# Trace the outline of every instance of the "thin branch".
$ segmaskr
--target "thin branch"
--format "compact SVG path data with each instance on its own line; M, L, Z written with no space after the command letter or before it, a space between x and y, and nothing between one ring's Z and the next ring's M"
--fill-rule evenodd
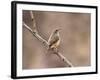
M65 57L57 50L54 50L54 54L56 54L62 61L66 63L68 67L73 67L72 63Z
M32 34L33 32L33 30L27 25L23 22L23 26L25 26Z
M32 22L33 31L36 32L37 32L36 25L36 23L33 12L31 11L30 10L30 14Z
M39 35L36 29L36 25L33 13L32 12L31 10L30 12L31 18L33 22L34 26L33 24L34 30L33 30L27 25L23 22L24 27L30 31L33 35L34 36L41 42L45 45L48 50L49 45L47 41ZM69 67L73 67L72 63L65 57L59 52L57 52L59 51L54 49L53 51L55 55L56 54L64 63L67 63L65 64Z
M35 32L27 25L23 22L24 27L30 31L36 38L40 41L48 48L48 42L44 39L36 32Z
M61 60L65 62L68 66L69 67L73 67L72 63L65 57L59 52L57 53L56 53L60 58Z

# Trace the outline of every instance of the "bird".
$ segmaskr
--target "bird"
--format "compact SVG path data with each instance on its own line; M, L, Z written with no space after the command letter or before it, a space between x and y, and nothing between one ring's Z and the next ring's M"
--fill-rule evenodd
M49 48L48 50L53 49L57 49L60 44L60 38L59 31L62 29L57 29L53 31L48 40Z

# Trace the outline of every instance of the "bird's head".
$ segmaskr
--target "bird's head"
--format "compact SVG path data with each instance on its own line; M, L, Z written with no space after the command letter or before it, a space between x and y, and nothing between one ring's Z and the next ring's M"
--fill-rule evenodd
M60 31L62 29L58 28L60 29L56 29L55 32L56 33Z

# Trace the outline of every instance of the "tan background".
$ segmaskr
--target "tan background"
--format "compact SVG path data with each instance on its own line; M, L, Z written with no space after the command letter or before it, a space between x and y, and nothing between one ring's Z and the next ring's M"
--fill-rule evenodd
M33 11L34 13L35 18L37 27L37 31L38 30L40 35L45 39L48 40L49 37L53 30L57 28L61 28L62 29L60 33L61 41L59 48L59 51L67 58L72 62L75 67L78 66L89 66L90 64L90 55L91 57L90 50L90 19L91 15L88 13L71 13L51 12ZM48 54L46 49L45 48L42 44L42 43L37 40L23 25L23 59L22 57L23 63L23 69L27 69L42 68L50 68L61 67L65 67L65 65L56 55L52 54ZM23 20L26 24L32 28L32 24L31 19L29 12L24 10L23 13Z

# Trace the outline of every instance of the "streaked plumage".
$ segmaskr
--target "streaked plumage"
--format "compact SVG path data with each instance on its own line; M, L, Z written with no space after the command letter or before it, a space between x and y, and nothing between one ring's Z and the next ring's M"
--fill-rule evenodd
M58 47L60 43L60 39L59 32L60 29L56 29L50 36L49 41L48 39L49 47L50 49L55 48L57 48Z

